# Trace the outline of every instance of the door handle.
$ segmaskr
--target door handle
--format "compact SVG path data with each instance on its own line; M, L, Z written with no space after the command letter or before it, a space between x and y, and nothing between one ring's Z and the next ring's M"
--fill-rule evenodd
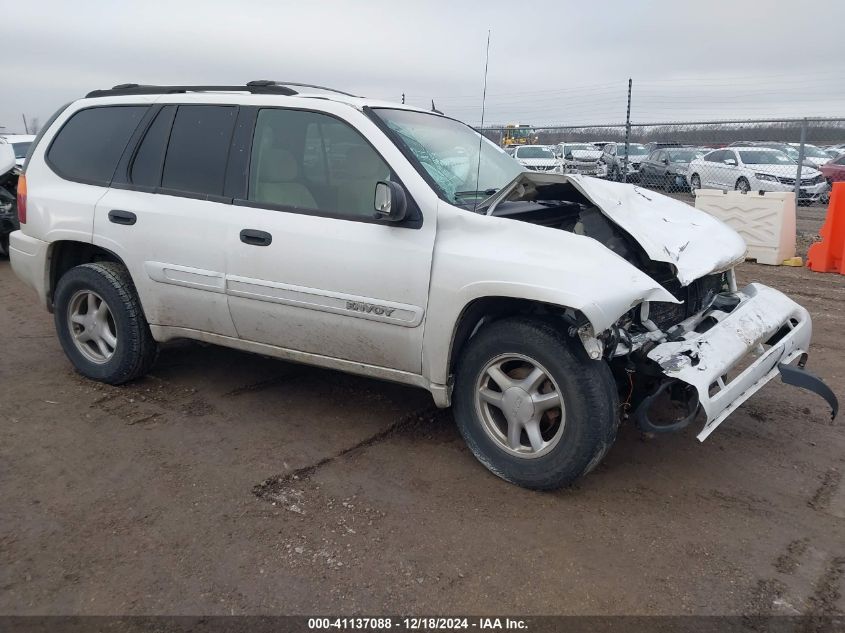
M243 229L240 233L240 240L245 244L257 246L267 246L271 244L272 240L272 236L270 233L263 231L251 229Z
M136 214L128 211L120 210L111 210L108 215L109 220L113 223L125 225L134 225L137 220Z

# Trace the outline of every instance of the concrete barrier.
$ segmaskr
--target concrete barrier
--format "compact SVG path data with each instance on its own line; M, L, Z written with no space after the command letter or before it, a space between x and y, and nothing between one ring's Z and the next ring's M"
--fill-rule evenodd
M796 238L796 209L794 192L751 192L744 194L737 191L729 191L710 189L698 189L696 193L695 207L725 222L742 236L749 248L746 257L763 264L778 265L795 256Z

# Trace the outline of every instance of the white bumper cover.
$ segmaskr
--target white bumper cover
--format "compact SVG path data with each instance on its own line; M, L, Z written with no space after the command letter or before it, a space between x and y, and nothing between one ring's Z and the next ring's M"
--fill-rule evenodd
M741 302L729 313L714 311L709 314L719 321L704 333L689 332L682 340L663 343L648 352L648 357L660 365L666 376L680 380L695 387L707 420L697 439L702 441L739 406L778 374L778 363L790 364L808 350L812 331L811 319L807 310L778 291L761 284L752 283L736 293ZM783 326L788 331L771 346L765 345ZM733 375L744 365L744 369Z

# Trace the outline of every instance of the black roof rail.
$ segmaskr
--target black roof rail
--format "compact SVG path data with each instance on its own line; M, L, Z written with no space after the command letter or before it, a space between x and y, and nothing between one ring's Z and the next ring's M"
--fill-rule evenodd
M192 92L249 92L253 94L273 94L291 96L300 93L293 87L302 88L310 88L332 92L351 97L358 96L346 92L327 87L310 84L293 82L284 82L269 80L255 80L242 85L179 85L173 86L143 85L132 83L119 84L109 89L95 90L87 94L86 98L113 96L156 94L174 94Z
M142 85L131 83L117 85L110 89L95 90L87 94L86 98L113 96L155 94L174 94L192 92L249 92L253 94L273 94L289 96L299 94L296 90L272 81L254 81L243 85L190 85L170 86Z

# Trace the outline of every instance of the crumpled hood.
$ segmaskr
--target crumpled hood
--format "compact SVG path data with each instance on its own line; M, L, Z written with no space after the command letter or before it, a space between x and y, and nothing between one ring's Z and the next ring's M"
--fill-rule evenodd
M668 263L675 267L677 277L682 285L687 285L705 275L729 269L744 258L747 247L742 237L725 223L687 204L650 190L629 184L611 182L593 177L570 174L566 175L532 172L525 172L521 177L539 184L570 183L601 210L603 214L637 240L651 260ZM516 184L497 193L498 200L506 198Z
M633 237L643 248L651 259L671 264L676 267L679 280L684 286L707 274L727 269L744 258L747 247L742 237L725 223L687 204L650 190L627 184L604 181L594 178L571 175L566 178L608 217Z

